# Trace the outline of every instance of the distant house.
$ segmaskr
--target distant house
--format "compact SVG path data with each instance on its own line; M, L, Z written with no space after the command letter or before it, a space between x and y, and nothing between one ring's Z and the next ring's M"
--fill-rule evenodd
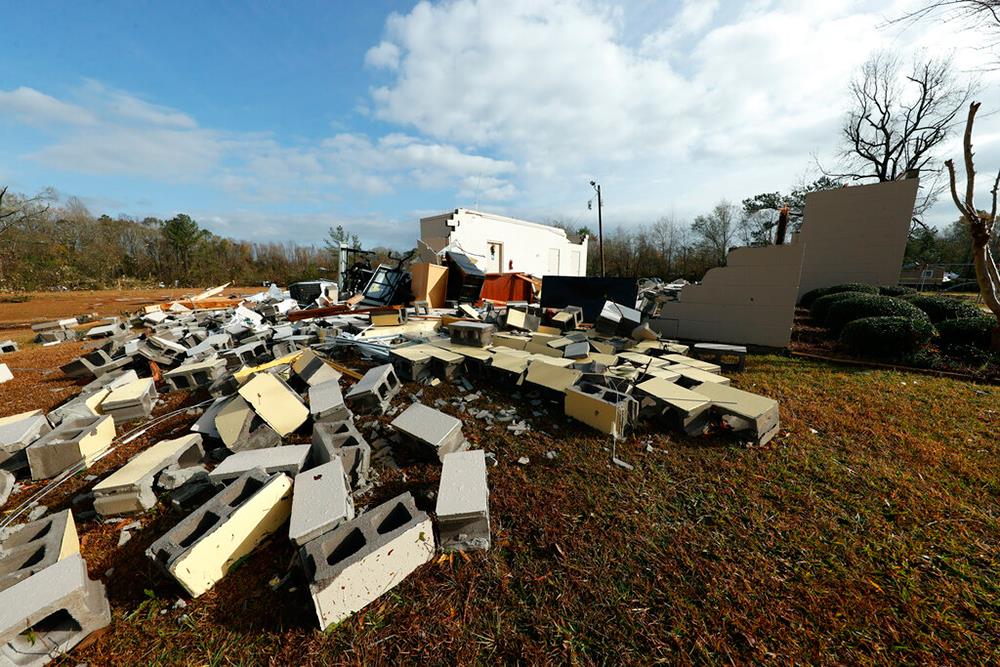
M463 252L485 273L521 272L539 276L549 275L586 276L588 238L569 234L561 228L498 215L460 208L448 213L420 219L422 244L437 254L446 248Z
M913 263L904 265L900 273L899 284L905 286L918 288L931 287L939 287L947 280L945 267L940 265L933 265L925 263Z

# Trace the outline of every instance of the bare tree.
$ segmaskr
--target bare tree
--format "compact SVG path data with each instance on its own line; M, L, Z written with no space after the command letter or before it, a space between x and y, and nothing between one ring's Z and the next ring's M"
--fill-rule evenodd
M696 217L691 227L693 233L698 236L702 244L713 256L718 265L724 265L727 252L732 245L737 233L737 224L740 210L730 202L724 200L717 203L710 213Z
M1000 186L1000 171L993 183L991 208L989 212L977 209L974 204L975 174L972 145L972 135L975 116L980 106L979 102L972 102L969 107L964 137L964 156L966 175L966 187L964 199L960 198L957 189L954 162L950 159L945 162L949 174L950 190L953 201L961 214L964 222L969 225L972 241L973 259L977 280L983 300L997 319L997 323L992 332L992 348L1000 352L1000 272L990 246L991 239L996 230L997 199Z
M836 179L894 181L917 171L932 172L929 182L925 179L922 198L918 201L914 211L915 223L921 224L920 217L937 199L944 187L934 175L941 171L929 166L935 164L935 151L957 126L956 117L972 97L975 82L959 80L949 59L917 59L905 70L898 59L886 53L876 53L863 64L857 76L850 85L852 104L842 128L844 143L841 173L823 170L826 175Z
M50 203L56 196L55 191L49 188L44 190L34 197L28 198L19 197L13 193L8 193L8 185L0 188L0 236L12 228L32 219L42 216L49 210Z

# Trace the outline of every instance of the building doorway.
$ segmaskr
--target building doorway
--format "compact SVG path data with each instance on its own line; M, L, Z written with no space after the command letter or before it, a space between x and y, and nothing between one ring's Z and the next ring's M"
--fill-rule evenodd
M503 243L499 242L488 241L487 266L486 273L503 273Z

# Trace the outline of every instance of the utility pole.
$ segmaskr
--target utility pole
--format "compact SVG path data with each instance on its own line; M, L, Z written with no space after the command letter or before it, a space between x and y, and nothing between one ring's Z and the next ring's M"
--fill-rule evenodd
M599 232L599 251L601 278L605 277L605 261L603 245L603 232L602 209L603 208L601 186L592 180L590 183L592 187L596 190L597 197Z

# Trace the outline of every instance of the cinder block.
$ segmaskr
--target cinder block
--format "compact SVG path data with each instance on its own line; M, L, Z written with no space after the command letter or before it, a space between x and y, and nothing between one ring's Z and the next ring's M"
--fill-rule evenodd
M339 380L342 374L331 366L328 362L311 350L307 348L292 364L292 369L294 373L311 387L317 385Z
M526 382L557 393L562 393L572 386L579 382L582 376L582 372L572 368L566 368L543 361L531 361L527 368Z
M184 364L165 373L164 378L174 391L192 389L209 386L226 371L226 361L217 357L209 358Z
M26 451L32 479L37 480L50 478L75 465L82 463L88 468L97 457L109 448L115 436L115 421L109 414L91 419L84 418L67 420L29 446Z
M16 478L10 471L0 468L0 509L4 506L12 493L16 484Z
M343 524L334 530L310 541L299 552L310 583L310 590L320 628L324 629L348 617L393 588L421 565L431 560L435 551L432 523L426 514L417 510L410 494L406 493Z
M215 424L215 420L221 410L228 401L224 398L217 398L206 408L202 414L191 427L192 431L198 433L207 438L221 439Z
M538 316L529 314L525 311L514 308L508 308L505 322L507 327L527 331L536 331L541 323L541 319Z
M396 348L390 348L390 361L399 378L412 382L420 382L432 376L431 362L432 358L424 349L424 345L406 345Z
M289 445L278 447L240 451L224 459L209 475L211 481L224 483L237 478L251 470L259 468L270 474L280 472L286 473L292 478L303 468L310 451L310 445Z
M0 353L6 353L17 352L19 349L18 345L13 341L8 339L4 341L0 342Z
M114 416L116 423L124 423L128 421L139 419L148 419L152 413L154 402L158 395L152 378L141 378L137 381L115 389L101 402L99 410L104 414Z
M91 633L110 624L110 609L103 584L88 577L86 563L77 553L56 563L0 593L0 652L4 664L22 666L41 666L70 650Z
M327 421L340 421L350 418L351 414L345 403L338 379L333 379L322 383L311 385L309 389L309 409L314 422Z
M259 470L253 470L241 476L152 544L146 551L147 556L173 577L193 598L203 594L224 577L235 562L250 552L268 536L276 532L290 516L292 479L282 473L270 476Z
M265 372L256 374L239 389L239 395L244 398L278 435L283 437L293 432L309 418L309 410L298 395L282 380L275 375Z
M354 505L342 460L338 459L310 469L295 476L293 487L293 496L289 532L289 537L294 544L301 547L310 540L335 528L342 523L354 518Z
M636 422L638 415L638 403L632 396L592 383L583 383L567 388L564 406L565 414L615 438L623 438L627 428Z
M489 497L485 456L482 449L451 453L444 455L436 508L439 532L439 543L444 550L467 550L488 549L490 544Z
M716 383L708 382L695 387L694 391L707 397L711 401L712 411L721 415L723 422L735 432L747 431L752 435L757 444L765 444L778 432L780 425L778 402L769 398Z
M150 509L156 502L153 484L155 476L167 467L174 465L195 465L203 459L202 437L198 434L190 434L179 438L160 441L132 458L127 463L94 487L94 510L102 516L140 512Z
M311 456L314 463L324 464L340 458L344 469L347 474L352 489L359 490L368 486L370 469L371 449L369 444L350 421L342 422L324 422L315 425L312 438Z
M0 590L5 590L63 559L79 553L79 540L71 511L68 509L21 526L14 532L5 538L0 546Z
M463 437L461 420L418 402L411 405L391 422L391 426L406 437L416 449L429 458L443 460L444 455L467 448L468 444Z
M488 324L483 322L475 322L460 321L449 324L449 330L451 342L455 344L477 347L487 347L491 345L495 328L492 324Z
M52 430L46 417L41 410L34 410L0 418L0 462L5 461L23 450L39 438Z
M596 331L604 335L628 337L637 326L641 325L641 314L639 310L610 301L606 301L595 324Z
M370 369L345 395L345 400L353 412L366 414L371 413L384 414L391 400L400 389L400 383L391 364L387 364Z

